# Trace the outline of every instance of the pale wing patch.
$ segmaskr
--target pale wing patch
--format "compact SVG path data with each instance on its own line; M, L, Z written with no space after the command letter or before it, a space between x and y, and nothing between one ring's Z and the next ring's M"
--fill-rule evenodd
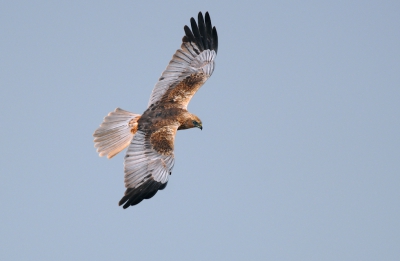
M97 128L93 135L94 136L95 148L97 148L97 151L101 157L105 155L109 158L111 158L127 147L130 143L136 131L138 126L137 122L141 115L135 114L118 108L114 111L109 113L104 119L102 123L98 129Z
M215 64L214 60L216 56L216 55L215 51L205 50L192 61L190 66L193 68L197 68L197 73L203 73L207 78L208 79L212 74L214 70L214 66Z

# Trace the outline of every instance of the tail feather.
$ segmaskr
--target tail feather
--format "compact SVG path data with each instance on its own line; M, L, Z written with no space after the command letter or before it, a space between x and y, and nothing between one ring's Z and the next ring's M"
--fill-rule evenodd
M93 133L95 146L100 157L107 155L107 158L111 158L120 152L128 146L137 130L138 126L138 121L141 115L132 113L121 109L116 107L115 111L109 113L104 119L102 123L98 129Z

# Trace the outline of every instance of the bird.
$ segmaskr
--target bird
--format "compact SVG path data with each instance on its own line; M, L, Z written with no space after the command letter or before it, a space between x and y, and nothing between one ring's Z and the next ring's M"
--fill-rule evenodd
M193 16L190 20L191 28L184 26L184 34L180 48L174 54L171 60L152 90L147 109L140 115L118 108L108 114L94 133L94 145L100 157L107 155L108 160L126 148L126 154L124 158L124 180L126 191L119 203L124 209L138 204L145 199L150 199L160 190L165 189L175 163L174 148L174 142L177 131L194 128L203 129L202 122L199 117L189 112L187 106L194 95L213 73L218 49L218 37L216 27L212 25L209 13L199 12L197 23Z

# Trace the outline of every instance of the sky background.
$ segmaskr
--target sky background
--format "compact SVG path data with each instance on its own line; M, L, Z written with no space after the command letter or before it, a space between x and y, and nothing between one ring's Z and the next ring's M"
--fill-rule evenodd
M2 1L0 5L0 145L0 260L233 260L400 260L400 1L205 1ZM208 11L219 35L219 47L214 74L190 102L189 110L201 118L204 128L181 131L177 134L175 149L176 163L167 188L151 199L124 210L117 205L125 190L123 182L123 153L110 160L99 158L94 147L92 134L108 113L118 107L140 114L145 110L154 85L181 42L184 25L200 11Z

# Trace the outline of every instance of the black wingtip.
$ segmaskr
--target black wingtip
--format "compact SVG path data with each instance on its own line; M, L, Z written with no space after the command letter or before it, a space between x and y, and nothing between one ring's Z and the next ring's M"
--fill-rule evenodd
M218 48L218 36L217 31L215 25L212 30L212 31L213 47L212 47L215 51L217 54Z
M185 30L186 37L189 43L190 42L194 42L196 41L194 36L192 32L188 26L186 24L184 27L184 32Z
M208 36L207 37L206 27L203 16L201 12L199 12L198 17L198 26L201 37L202 43L205 50L209 49L208 46L207 40Z
M158 191L158 190L162 190L166 187L167 183L164 183L158 182L151 178L144 182L143 184L136 188L127 188L124 195L120 201L119 202L119 206L123 205L123 209L125 209L131 206L137 205L138 204L145 199L149 199L153 197Z
M187 26L184 27L185 35L182 40L182 42L192 42L196 44L200 51L207 50L215 50L216 53L218 49L218 37L217 32L215 27L212 27L212 25L210 17L209 12L206 12L204 18L202 12L198 12L198 20L197 24L196 21L193 17L190 19L191 29Z
M195 42L198 48L199 48L201 52L202 50L203 52L204 48L202 41L202 37L199 30L198 26L194 18L193 17L190 19L192 31L194 36L196 40Z

